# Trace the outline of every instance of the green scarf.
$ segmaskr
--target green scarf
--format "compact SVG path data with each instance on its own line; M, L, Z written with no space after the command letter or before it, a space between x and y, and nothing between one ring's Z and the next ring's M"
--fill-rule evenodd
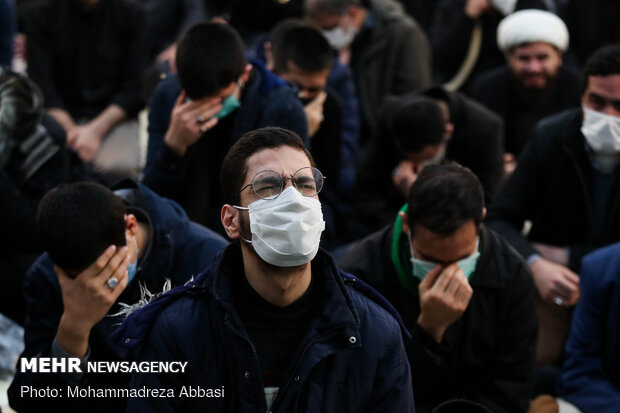
M393 228L393 233L391 251L391 259L401 284L413 294L417 297L419 293L418 290L419 281L412 276L412 266L410 260L411 254L408 241L402 228L403 224L402 219L398 213ZM399 212L407 213L408 204L405 204L400 210Z

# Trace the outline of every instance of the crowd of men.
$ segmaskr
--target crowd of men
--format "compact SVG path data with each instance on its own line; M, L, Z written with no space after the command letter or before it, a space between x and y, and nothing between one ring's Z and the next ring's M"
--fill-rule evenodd
M18 363L8 395L13 411L116 412L447 412L612 413L620 407L620 28L620 4L607 0L0 0L0 223L6 234L0 254L0 314L23 326L25 349L19 358L75 358L83 371L39 373ZM178 397L109 397L103 398L29 397L22 389L66 389L72 386L87 389L168 389ZM183 373L97 373L84 368L91 361L187 361ZM226 389L223 397L180 397L185 388Z

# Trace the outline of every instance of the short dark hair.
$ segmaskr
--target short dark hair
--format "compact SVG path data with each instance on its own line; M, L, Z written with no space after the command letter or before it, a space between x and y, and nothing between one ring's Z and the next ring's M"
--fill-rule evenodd
M333 60L333 50L324 36L316 29L307 25L300 24L292 27L289 22L282 22L289 27L281 30L274 29L271 36L272 54L274 61L274 72L280 74L288 71L288 61L292 62L301 69L308 72L318 72L331 68Z
M283 128L275 127L265 127L247 133L232 146L223 161L220 174L220 179L223 197L225 203L236 205L240 203L240 196L239 192L245 180L247 172L247 160L254 154L259 151L264 149L288 146L304 152L308 158L313 167L314 163L312 156L300 137L294 132Z
M14 72L7 68L0 66L0 139L11 139L19 142L33 134L36 130L41 120L43 111L43 96L38 86L26 76Z
M36 218L38 234L43 246L54 263L65 270L80 271L92 264L110 245L122 246L126 245L125 230L125 206L121 199L114 195L112 191L100 184L87 182L80 182L61 185L51 190L44 196L39 205Z
M384 109L381 114L390 118L388 122L389 134L400 149L405 152L417 152L423 149L425 146L441 144L444 140L446 119L439 103L433 99L423 96L406 97L397 104L393 111Z
M420 225L436 234L443 236L450 236L472 218L477 227L482 221L482 211L484 207L484 199L483 190L479 180L470 170L457 164L453 163L442 165L429 165L424 167L411 188L409 197L407 214L410 227L414 232L415 225Z
M207 22L194 25L183 37L179 43L176 56L176 62L180 84L186 92L188 97L194 100L213 95L237 80L242 74L247 63L243 42L238 34L231 26L219 23Z
M620 75L620 44L615 44L597 49L588 59L583 70L582 81L582 94L585 92L588 86L590 76L601 76Z

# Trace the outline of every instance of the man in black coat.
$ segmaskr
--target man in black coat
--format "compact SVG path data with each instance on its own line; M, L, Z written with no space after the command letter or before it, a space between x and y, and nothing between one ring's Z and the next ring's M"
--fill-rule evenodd
M420 94L411 94L401 98L391 97L384 104L376 133L359 170L357 189L353 192L358 209L372 228L377 229L389 223L407 198L409 189L424 164L436 162L444 158L457 162L471 169L482 182L486 202L490 203L499 188L503 174L503 132L501 119L486 108L456 92L447 92L440 88L431 88Z
M620 106L620 46L611 46L597 51L588 62L584 71L583 109L568 110L540 122L519 160L519 164L500 192L488 215L489 226L500 233L528 260L540 295L548 311L553 313L552 323L541 331L539 362L559 363L570 320L569 308L575 305L579 297L579 280L577 275L584 255L598 248L620 240L620 167ZM532 222L527 236L523 235L522 229L526 220ZM553 330L558 333L548 339L541 334Z
M338 263L341 268L363 279L385 296L400 313L413 338L407 345L409 360L415 371L413 385L417 412L429 412L441 402L452 399L469 399L485 405L494 412L523 412L527 411L533 375L537 323L534 302L535 289L526 264L504 239L481 224L485 211L481 184L470 171L458 165L432 165L423 169L411 190L408 206L403 207L393 223L355 244Z
M190 221L179 205L170 200L161 198L144 186L131 181L125 181L116 187L114 192L99 184L81 183L60 186L49 192L42 200L37 215L38 231L47 252L34 263L25 278L24 289L28 306L25 328L25 348L21 359L55 358L79 360L83 372L36 372L18 365L18 371L8 392L11 407L20 412L40 412L48 409L69 412L120 412L125 410L126 397L95 398L89 397L70 397L68 389L95 390L128 388L130 375L126 373L92 373L86 370L86 362L114 362L131 360L131 354L112 342L110 335L122 320L118 315L123 303L130 305L149 300L145 290L154 294L174 286L182 285L209 265L217 254L227 243L223 237ZM57 390L62 397L33 397L33 392L45 388Z
M561 19L551 13L539 10L523 10L515 13L503 19L498 28L498 45L505 53L507 65L483 73L471 86L468 95L501 116L505 124L505 148L508 160L518 157L529 139L537 122L543 118L579 105L579 75L564 67L562 63L562 54L568 47L568 31Z

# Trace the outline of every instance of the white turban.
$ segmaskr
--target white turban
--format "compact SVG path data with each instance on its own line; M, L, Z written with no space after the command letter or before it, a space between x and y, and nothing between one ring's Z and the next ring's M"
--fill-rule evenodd
M558 16L546 11L534 9L529 9L516 12L505 17L500 23L497 30L497 39L498 47L505 53L509 52L513 47L528 43L541 42L548 43L554 46L558 49L563 52L567 50L569 42L569 36L567 28L565 24Z

